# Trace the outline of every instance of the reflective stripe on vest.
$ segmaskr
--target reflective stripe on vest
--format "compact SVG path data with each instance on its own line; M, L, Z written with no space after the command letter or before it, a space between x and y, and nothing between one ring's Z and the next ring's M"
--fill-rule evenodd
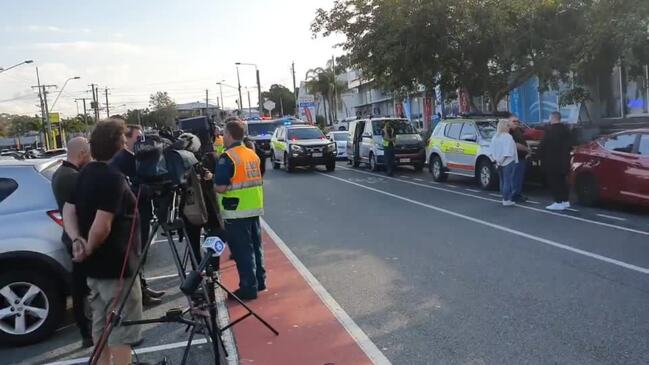
M221 213L224 219L236 219L252 217L263 215L263 182L260 169L260 160L254 151L242 145L228 149L226 153L233 162L235 168L233 177L231 179L231 184L225 192L219 194L218 201ZM224 199L232 199L237 206L233 209L228 204L224 204ZM230 209L226 210L227 205Z

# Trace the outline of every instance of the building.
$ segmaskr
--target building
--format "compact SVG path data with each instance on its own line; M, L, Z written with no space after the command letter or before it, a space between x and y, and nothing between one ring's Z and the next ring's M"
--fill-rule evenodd
M206 115L209 117L216 116L220 116L220 108L216 105L198 101L187 103L177 104L178 118L186 118L196 116L201 116Z

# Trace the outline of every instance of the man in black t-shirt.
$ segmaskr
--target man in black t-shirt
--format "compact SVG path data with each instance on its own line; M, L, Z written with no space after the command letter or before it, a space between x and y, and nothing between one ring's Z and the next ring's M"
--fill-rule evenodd
M132 190L137 196L139 188L136 167L136 161L134 153L134 149L135 143L139 140L142 135L142 128L138 125L127 125L125 134L126 138L126 146L112 158L110 164L118 169L124 176L128 178ZM140 251L142 253L144 249L143 245L147 244L150 232L150 222L152 218L152 205L151 198L145 194L140 193L138 207L140 219L140 240L141 244ZM143 304L146 306L156 305L162 302L160 298L166 293L163 291L157 291L150 288L145 280L142 272L139 272L142 291Z
M124 147L124 121L117 119L110 119L97 124L90 137L91 155L97 161L88 163L78 176L76 192L64 206L63 213L65 231L72 240L73 261L83 263L83 269L87 276L87 284L91 290L90 305L92 309L93 321L92 329L95 346L101 345L104 329L110 314L122 299L127 297L122 315L122 320L138 320L142 318L142 302L139 281L136 280L130 292L125 292L126 285L136 273L137 256L139 241L139 225L137 221L136 200L124 176L115 168L108 164L112 157ZM141 339L140 326L116 326L106 341L106 346L100 355L98 364L109 364L111 357L116 364L131 364L131 345L138 343Z

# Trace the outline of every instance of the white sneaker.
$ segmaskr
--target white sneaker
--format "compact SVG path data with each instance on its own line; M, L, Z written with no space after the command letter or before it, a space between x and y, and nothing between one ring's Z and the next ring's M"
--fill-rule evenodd
M508 206L512 206L516 205L516 203L512 201L507 201L503 200L502 203L502 205L508 207Z
M571 207L570 202L568 201L563 202L561 203L566 209Z
M567 207L562 203L556 203L556 202L546 207L545 209L549 210L558 211L562 211L566 209Z

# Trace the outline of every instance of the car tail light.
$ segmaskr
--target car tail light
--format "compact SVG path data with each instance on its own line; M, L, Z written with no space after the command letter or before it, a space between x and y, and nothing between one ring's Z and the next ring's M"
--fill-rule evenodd
M61 213L57 210L50 210L52 211L48 211L47 214L55 223L62 227L63 227L63 221Z

